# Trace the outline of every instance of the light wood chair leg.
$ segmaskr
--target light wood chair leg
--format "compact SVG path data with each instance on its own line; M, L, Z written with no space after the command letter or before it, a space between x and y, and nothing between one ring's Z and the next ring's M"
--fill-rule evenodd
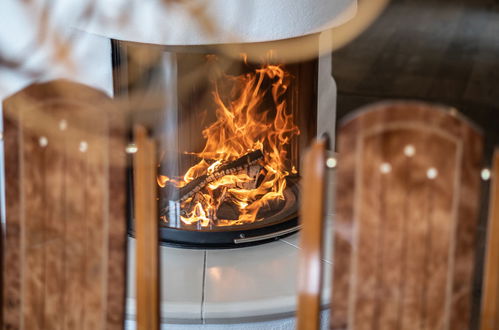
M136 304L137 330L159 330L159 272L158 249L158 220L157 215L155 174L156 168L156 153L154 141L148 137L146 129L142 126L135 126L134 135L137 151L134 157L134 205L136 248Z
M322 281L322 254L324 228L325 168L325 141L319 141L314 143L304 158L302 174L302 201L300 211L300 216L302 225L300 243L299 275L298 292L297 329L302 330L314 330L319 329L320 323L320 312Z
M485 270L483 286L483 291L481 318L481 330L495 330L499 329L499 149L495 151L493 167L491 171L492 174L489 215L487 234L487 245L485 265Z

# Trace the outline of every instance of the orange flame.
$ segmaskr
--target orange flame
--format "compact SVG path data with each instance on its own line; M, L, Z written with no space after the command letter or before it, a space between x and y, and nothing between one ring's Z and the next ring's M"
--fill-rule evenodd
M162 188L164 188L166 185L169 180L170 182L170 178L164 175L158 175L157 180L158 185Z
M201 160L187 171L181 181L170 180L178 187L182 187L199 176L212 173L221 166L237 159L255 150L261 150L265 158L258 164L260 179L257 188L255 180L246 173L232 173L216 179L181 203L181 209L186 211L180 217L185 224L196 224L205 227L212 225L219 226L237 225L257 221L258 211L271 201L284 198L284 191L286 187L286 177L291 173L296 173L294 166L288 171L289 164L286 147L294 136L299 135L299 128L293 123L292 115L286 113L286 102L282 97L288 88L289 76L280 65L266 65L250 73L234 77L227 77L233 81L232 99L224 102L217 86L213 95L215 103L217 120L201 132L206 140L204 149L196 154ZM229 201L238 208L239 215L237 219L218 219L216 213L223 201ZM262 109L264 96L270 91L273 102L272 109ZM163 188L170 179L165 176L160 176L157 183ZM262 85L268 86L270 81L271 86L265 89Z

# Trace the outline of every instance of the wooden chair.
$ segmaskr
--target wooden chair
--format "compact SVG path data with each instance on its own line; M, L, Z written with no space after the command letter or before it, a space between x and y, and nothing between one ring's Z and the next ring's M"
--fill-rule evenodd
M482 159L482 138L473 126L450 109L416 102L396 102L379 104L367 107L342 124L339 135L336 206L337 210L334 226L334 260L331 329L381 329L385 330L424 329L468 329L470 325L470 313L480 186L480 171Z
M482 293L481 330L495 330L499 329L499 149L495 150L493 165L491 171L492 178L490 190L489 215L487 234L487 241L484 278Z
M122 118L106 95L92 88L72 82L61 80L29 86L4 101L4 127L6 194L6 237L4 253L3 312L3 329L122 329L124 324L126 227L125 137Z
M109 98L93 88L67 81L54 81L43 84L34 84L7 99L4 104L4 130L6 163L7 227L6 240L1 254L4 259L2 276L3 329L122 329L124 324L126 241L125 129L122 112L117 111ZM138 127L134 135L138 149L134 156L135 180L135 208L137 252L136 270L137 288L137 329L159 329L159 270L157 250L157 218L155 214L155 153L154 142L148 138L144 128Z

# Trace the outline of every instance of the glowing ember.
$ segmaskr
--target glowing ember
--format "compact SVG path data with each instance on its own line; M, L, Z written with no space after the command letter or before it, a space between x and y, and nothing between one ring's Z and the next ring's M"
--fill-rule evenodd
M187 225L195 224L202 227L239 225L259 220L259 212L283 201L286 187L286 177L297 172L289 163L286 147L294 136L299 135L299 129L293 122L292 115L286 113L286 103L283 97L289 84L289 75L278 65L265 65L251 73L234 77L227 77L232 84L231 99L224 101L217 88L213 94L216 107L216 121L202 131L203 137L207 140L204 149L198 153L188 153L198 156L201 160L189 169L182 178L171 179L163 175L158 176L158 185L166 190L170 186L180 191L180 220ZM268 92L273 100L272 109L264 109L263 100ZM168 222L168 210L163 210L162 219ZM223 209L232 211L223 213ZM228 212L235 216L227 216Z

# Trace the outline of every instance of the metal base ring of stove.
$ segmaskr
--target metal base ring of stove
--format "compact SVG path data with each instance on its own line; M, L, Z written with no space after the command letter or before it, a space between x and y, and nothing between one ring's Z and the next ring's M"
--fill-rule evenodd
M271 242L290 235L296 232L300 229L298 222L298 216L286 221L275 224L259 228L224 231L215 231L207 232L193 231L164 227L160 227L160 245L196 249L214 249L237 248L261 244Z

